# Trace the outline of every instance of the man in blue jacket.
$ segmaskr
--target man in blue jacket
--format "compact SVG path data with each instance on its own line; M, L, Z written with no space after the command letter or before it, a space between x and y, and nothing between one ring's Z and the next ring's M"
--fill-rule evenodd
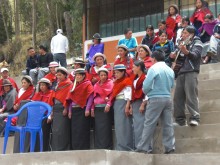
M148 147L151 146L151 140L152 142L154 132L159 119L161 117L162 124L163 130L163 144L165 148L165 152L166 154L174 152L175 148L174 144L175 142L172 115L172 107L171 90L174 85L174 73L172 69L164 62L165 58L165 54L162 50L157 50L153 52L152 57L153 66L149 70L146 78L143 83L143 91L148 97L148 103L145 114L145 118L144 127L142 135L142 138L137 147L137 152L151 152Z

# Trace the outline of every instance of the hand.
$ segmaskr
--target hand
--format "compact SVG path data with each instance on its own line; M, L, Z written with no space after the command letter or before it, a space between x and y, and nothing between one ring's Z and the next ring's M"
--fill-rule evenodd
M130 114L130 105L127 105L126 103L125 111L125 115L128 117Z
M0 114L1 114L5 111L4 110L2 107L0 110Z
M63 116L66 116L68 112L66 108L63 110Z
M109 100L108 96L107 98L106 96L105 101L108 102Z
M142 115L143 112L144 114L145 108L146 105L142 103L139 109L139 111Z
M18 103L17 105L16 103L13 107L14 110L17 111L19 107Z
M51 123L52 121L53 120L48 118L47 120L47 124Z
M181 44L178 46L181 51L184 55L188 55L189 53L189 52L186 47L185 45L181 45Z
M70 120L72 116L72 112L69 111L68 116L68 117Z
M130 104L129 115L132 115L133 111L132 106Z
M107 113L110 111L110 106L106 105L105 108L104 112Z
M91 110L91 117L95 117L95 115L94 110Z
M90 113L89 111L85 111L85 117L87 117L91 114Z
M173 59L176 58L176 54L173 52L171 52L169 56L169 57Z

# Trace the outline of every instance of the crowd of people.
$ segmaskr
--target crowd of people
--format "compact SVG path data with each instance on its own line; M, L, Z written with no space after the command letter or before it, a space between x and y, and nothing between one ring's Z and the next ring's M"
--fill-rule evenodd
M124 32L125 38L120 39L117 46L117 52L113 66L107 63L107 59L104 53L104 44L99 33L93 34L93 43L86 55L85 60L78 58L73 62L74 68L70 74L66 68L66 53L68 50L68 40L62 33L61 29L57 29L57 35L52 38L51 45L51 53L49 53L46 47L42 45L39 46L39 55L36 54L34 48L30 47L27 51L29 56L27 60L26 69L21 73L25 74L22 79L22 88L18 89L17 85L13 79L9 77L9 71L6 67L1 69L2 78L0 81L1 104L0 115L0 131L3 132L6 120L8 115L15 112L25 103L31 101L42 101L47 103L53 107L52 113L47 120L43 121L44 151L84 150L90 148L90 130L94 128L94 143L96 149L113 149L113 139L112 131L113 125L115 130L115 149L122 151L133 151L151 153L153 150L153 136L160 117L163 130L163 140L164 150L166 154L174 152L175 148L174 125L185 126L198 126L200 121L200 116L198 104L198 76L202 57L201 55L204 50L203 46L203 42L210 42L210 47L206 50L206 54L201 62L206 63L211 60L214 60L217 55L217 48L220 38L220 24L219 20L215 20L205 1L201 0L196 0L196 8L191 18L179 15L179 11L177 5L171 5L168 10L168 15L166 20L162 20L158 22L158 32L154 34L154 28L151 24L146 27L146 35L138 46L136 38L132 36L132 30L128 27ZM14 125L20 125L25 124L25 116L16 118L12 123ZM19 152L19 135L15 134L14 152ZM185 112L186 107L190 113L189 123L187 123ZM172 99L171 94L175 78L176 80L174 98ZM29 142L25 143L25 152L29 152ZM35 151L40 151L36 146ZM175 123L173 121L174 115Z

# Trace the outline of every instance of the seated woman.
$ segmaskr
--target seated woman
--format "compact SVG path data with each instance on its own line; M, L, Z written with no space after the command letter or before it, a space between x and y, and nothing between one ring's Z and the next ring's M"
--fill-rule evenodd
M14 113L13 105L17 94L16 90L17 89L13 87L11 81L7 79L3 79L1 89L2 87L3 95L2 94L1 98L0 102L1 100L0 116L1 124L5 118L10 114Z
M161 50L165 52L165 63L170 67L172 66L172 62L173 60L169 57L170 53L174 51L174 43L171 41L167 39L167 35L166 31L159 31L159 40L153 47L152 52L156 50Z
M147 45L143 45L142 44L138 45L137 49L138 53L137 56L138 54L137 58L138 60L143 61L146 69L146 71L153 65L151 60L151 56L152 52L151 51Z
M51 89L54 90L55 90L55 88L57 84L56 72L56 68L60 66L59 65L57 62L53 61L54 62L50 62L49 67L48 65L49 69L50 72L46 75L45 75L44 79L45 78L49 79L52 84L51 85Z
M116 80L115 80L111 97L110 98L111 103L113 104L114 112L115 135L116 137L116 150L123 151L131 151L134 149L133 140L133 129L132 125L133 125L131 114L130 103L132 95L132 84L131 79L126 76L126 68L123 64L119 64L114 66L114 72Z
M58 67L57 69L56 67L56 75L58 83L55 89L54 96L53 94L54 104L52 114L52 118L53 122L52 127L52 144L51 142L52 151L62 151L69 150L70 148L70 122L67 115L68 113L66 103L66 97L69 92L72 88L72 83L68 77L68 72L66 68L62 67Z
M198 30L200 34L200 38L203 43L208 42L210 41L210 37L213 35L213 31L215 26L217 23L216 19L215 21L213 15L209 14L207 14L204 19L205 22L202 25Z
M53 101L52 96L54 95L54 91L52 90L51 89L51 84L50 80L46 78L43 78L38 82L39 86L39 92L35 93L35 94L32 99L34 101L41 101L46 103L52 106L53 106ZM49 118L45 120L44 120L42 124L43 138L43 151L49 151L49 142L50 138L51 124L51 119ZM39 147L39 144L34 145L36 146L34 151L39 151L39 149L37 147Z
M67 103L69 106L69 113L68 115L71 120L71 139L72 149L75 150L82 150L89 149L90 147L90 111L93 101L93 93L94 91L92 83L86 77L86 70L81 68L75 70L75 75L76 83L73 87L70 93L68 94L67 99Z
M114 65L123 64L126 68L126 72L128 76L131 76L132 75L133 59L129 57L129 48L128 50L127 46L122 44L123 45L118 45L117 48L117 50L119 57L115 60Z
M106 68L100 68L98 71L99 76L100 80L94 85L94 101L91 113L92 117L95 117L95 126L94 131L95 129L95 148L98 149L112 149L113 145L112 136L112 115L110 111L110 108L111 104L109 100L113 87L113 81L107 77L109 72Z
M19 91L13 106L14 110L17 111L21 106L30 101L30 100L33 96L35 91L33 84L32 78L29 76L27 75L23 77L21 81L22 83L22 87ZM26 121L27 115L26 111L23 111L18 118L12 118L14 119L12 124L22 126L26 124ZM15 133L14 148L14 153L19 153L20 151L20 147L19 140L20 136L19 133ZM28 152L29 150L29 144L27 139L25 142L24 152ZM30 138L26 136L26 139ZM17 120L17 124L16 122Z
M88 78L92 83L93 85L100 80L99 77L98 72L99 68L106 68L110 71L109 72L108 78L112 78L111 66L105 62L106 60L106 58L104 54L100 53L96 53L93 58L94 62L95 60L95 65L93 65L90 69L88 74Z

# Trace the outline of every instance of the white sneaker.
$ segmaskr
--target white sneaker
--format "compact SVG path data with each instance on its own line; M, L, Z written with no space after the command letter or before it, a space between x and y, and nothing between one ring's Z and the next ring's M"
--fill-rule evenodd
M200 124L195 120L191 120L189 124L191 125L189 126L198 126Z

